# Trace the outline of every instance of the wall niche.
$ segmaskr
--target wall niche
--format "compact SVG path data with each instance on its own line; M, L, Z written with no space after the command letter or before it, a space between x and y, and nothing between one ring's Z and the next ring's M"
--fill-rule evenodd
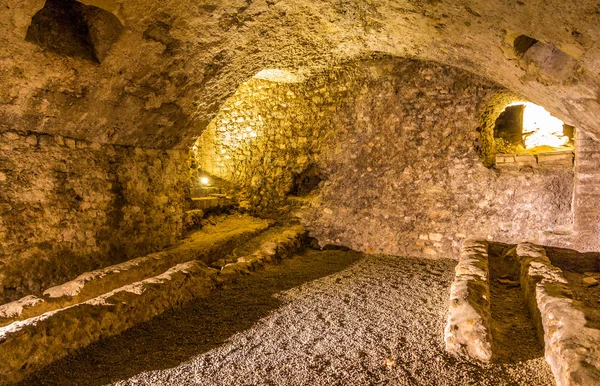
M26 36L26 41L33 43L47 50L60 55L87 60L100 64L108 55L111 48L118 39L122 32L124 27L116 16L109 12L94 6L88 6L73 0L47 0L44 8L34 15Z

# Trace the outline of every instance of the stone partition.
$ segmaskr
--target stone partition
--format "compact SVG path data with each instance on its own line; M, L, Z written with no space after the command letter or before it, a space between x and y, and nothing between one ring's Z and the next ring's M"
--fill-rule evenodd
M539 334L545 343L545 356L554 374L558 386L579 386L594 385L600 383L600 330L590 326L586 318L582 305L575 300L567 282L560 269L552 265L543 247L528 243L517 245L516 252L520 266L520 282L533 319Z
M594 139L585 133L578 131L576 134L576 159L575 164L576 174L573 205L574 215L574 229L576 233L578 250L587 252L600 250L600 169L599 165L600 159L600 142Z
M451 288L448 318L444 334L446 349L451 354L473 358L483 362L489 362L492 357L492 337L490 329L491 312L490 303L488 245L486 241L466 240L463 245L455 271L455 278Z
M46 288L72 279L83 272L99 268L162 249L175 243L182 235L182 221L187 183L186 152L105 145L56 136L11 131L0 134L0 303L29 294L39 295Z

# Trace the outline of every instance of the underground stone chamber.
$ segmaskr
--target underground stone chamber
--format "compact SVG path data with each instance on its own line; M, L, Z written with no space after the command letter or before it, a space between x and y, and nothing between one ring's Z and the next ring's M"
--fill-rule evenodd
M0 384L245 384L408 384L595 384L600 375L597 303L600 208L598 189L598 72L596 4L471 2L468 6L448 1L361 2L271 1L173 2L93 0L30 0L0 4L0 361Z

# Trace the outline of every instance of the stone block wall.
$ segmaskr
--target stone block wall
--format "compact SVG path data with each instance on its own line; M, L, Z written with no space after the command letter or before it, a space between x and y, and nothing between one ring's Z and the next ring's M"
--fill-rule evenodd
M182 233L182 220L187 182L187 152L158 150L106 145L57 136L11 131L5 131L0 136L0 300L11 300L30 293L38 294L45 288L72 279L80 273L112 264L164 248L176 242Z
M493 84L465 72L435 64L406 61L399 64L392 72L370 73L352 106L354 122L339 129L337 137L326 146L325 162L328 178L319 200L307 212L304 218L312 234L323 243L343 244L358 250L399 255L449 257L456 256L460 245L466 236L505 242L527 239L539 240L572 227L571 200L573 181L573 168L526 168L515 170L487 169L477 154L474 144L478 139L478 118L496 90Z
M310 164L316 165L322 177L320 194L299 213L305 225L322 244L342 244L357 250L398 255L456 257L460 245L466 236L499 241L532 240L570 247L566 234L572 230L573 216L571 210L573 183L573 166L534 167L512 170L486 168L477 151L479 117L501 87L463 71L433 63L399 59L380 59L348 64L345 69L330 76L321 75L315 83L283 84L261 84L254 80L245 85L227 104L196 144L199 165L206 171L236 183L249 199L249 207L259 211L282 205L296 174ZM222 145L238 140L235 153L230 145Z
M600 142L595 140L585 133L578 131L576 134L576 156L575 165L576 173L573 204L574 216L574 228L577 238L576 243L580 251L598 251L600 244Z
M336 135L336 127L343 126L344 115L348 112L352 98L352 90L356 83L353 65L345 69L335 69L330 73L316 76L303 83L278 83L262 79L254 78L240 86L236 93L229 99L192 148L191 155L191 184L196 184L205 173L230 182L236 187L241 206L256 212L265 213L280 209L292 189L298 176L318 163L325 137Z

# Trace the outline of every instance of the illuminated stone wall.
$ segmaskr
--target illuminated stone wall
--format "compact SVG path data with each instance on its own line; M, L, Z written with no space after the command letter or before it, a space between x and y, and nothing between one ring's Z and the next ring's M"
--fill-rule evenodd
M169 246L181 237L184 200L187 183L187 152L157 150L105 145L56 136L7 131L0 135L0 299L14 299L29 293L38 293L49 286L61 283L89 270L99 268Z
M474 236L509 242L526 239L568 246L570 241L562 235L572 230L571 200L573 183L572 167L556 166L502 170L486 168L477 152L479 118L500 87L465 72L436 64L407 60L384 59L351 64L343 71L299 84L278 84L254 80L245 85L230 99L206 132L196 144L198 163L204 170L234 183L249 208L258 212L283 207L295 175L311 164L315 164L322 174L321 193L299 212L303 222L322 244L343 244L358 250L403 255L422 255L453 257L463 239Z
M252 79L240 87L233 97L228 100L192 149L192 184L197 184L204 172L234 184L242 207L262 213L278 211L285 203L287 195L293 187L295 178L313 165L318 165L325 137L337 135L337 128L344 125L345 114L349 111L356 82L355 67L351 65L345 69L314 77L302 83L279 83L263 79Z
M457 257L457 249L465 238L472 237L508 242L530 239L545 243L570 246L570 239L562 234L572 230L571 200L573 188L573 168L564 165L516 168L512 170L486 169L477 151L479 118L498 89L484 80L458 70L437 65L406 61L387 72L370 72L352 106L352 122L341 128L334 140L327 142L322 159L328 177L320 196L303 215L304 221L322 244L342 244L358 250L399 255Z

